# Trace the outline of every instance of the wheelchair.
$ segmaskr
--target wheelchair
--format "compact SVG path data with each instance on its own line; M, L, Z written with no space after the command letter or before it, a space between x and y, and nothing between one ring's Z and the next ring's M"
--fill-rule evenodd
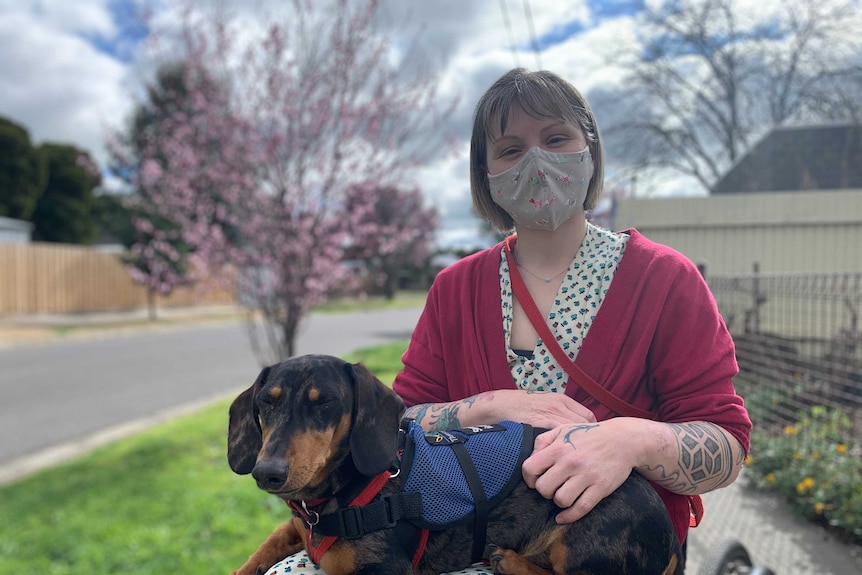
M728 540L713 548L701 564L697 575L776 575L773 571L766 567L753 565L749 554L744 545L736 540Z

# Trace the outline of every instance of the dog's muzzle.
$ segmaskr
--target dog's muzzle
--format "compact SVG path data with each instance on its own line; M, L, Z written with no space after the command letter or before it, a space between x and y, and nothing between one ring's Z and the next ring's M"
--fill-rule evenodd
M270 460L258 462L253 469L251 474L256 481L259 488L269 492L275 492L281 489L286 483L289 469L286 463L279 461Z

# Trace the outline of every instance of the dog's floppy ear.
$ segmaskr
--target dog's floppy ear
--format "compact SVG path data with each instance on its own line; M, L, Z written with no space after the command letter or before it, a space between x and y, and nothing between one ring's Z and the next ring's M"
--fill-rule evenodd
M365 476L375 476L392 467L397 461L399 426L400 419L405 407L400 397L376 378L366 367L360 364L349 364L348 369L353 380L354 404L354 420L349 442L350 451L357 470Z
M260 373L254 383L234 400L229 410L228 453L228 461L231 468L235 473L243 475L250 473L253 469L262 446L262 435L254 399L268 377L271 367L266 367Z

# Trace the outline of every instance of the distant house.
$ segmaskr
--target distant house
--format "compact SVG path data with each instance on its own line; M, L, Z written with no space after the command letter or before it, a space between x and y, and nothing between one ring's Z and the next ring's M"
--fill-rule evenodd
M29 244L31 240L34 225L29 222L0 216L0 244Z
M649 238L677 249L696 263L705 265L709 276L749 274L757 263L761 274L817 274L859 272L862 268L862 160L862 125L827 125L812 127L791 127L774 129L733 166L706 197L644 198L620 199L615 207L615 229L636 228Z
M862 189L862 126L850 124L797 127L782 127L773 129L729 170L712 188L711 193L716 195L758 192L786 192L816 190L835 190Z

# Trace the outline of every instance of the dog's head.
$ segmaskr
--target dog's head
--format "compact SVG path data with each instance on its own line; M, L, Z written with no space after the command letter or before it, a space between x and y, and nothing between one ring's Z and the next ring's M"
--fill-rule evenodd
M402 400L361 364L351 364L332 356L315 355L295 357L263 369L254 383L234 400L229 411L228 459L231 469L239 474L252 474L260 488L288 499L307 499L319 497L327 479L350 460L360 474L374 476L388 469L396 462L399 422L404 409Z

